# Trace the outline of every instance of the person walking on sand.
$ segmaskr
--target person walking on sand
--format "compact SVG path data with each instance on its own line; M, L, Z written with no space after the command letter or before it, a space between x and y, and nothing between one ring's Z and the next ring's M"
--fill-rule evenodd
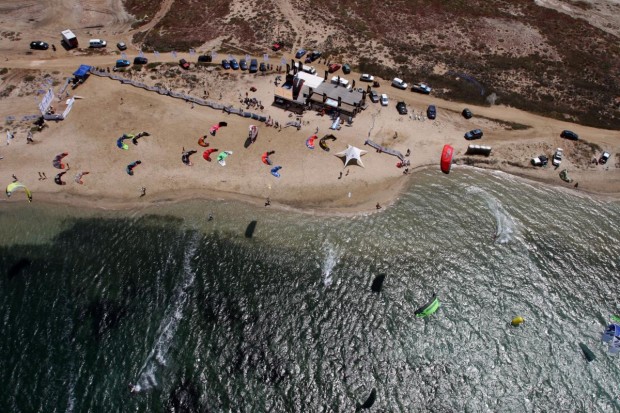
M265 206L269 206L271 203L270 204L270 199L268 196L265 203Z
M33 137L33 135L31 131L28 131L27 140L27 144L35 143L34 142Z
M18 179L15 174L12 174L13 182L19 181L18 180Z
M379 202L377 202L376 207L377 210L380 210L382 208Z
M141 187L141 192L140 197L144 197L146 194L146 187L142 186L144 187Z
M47 178L45 172L41 172L42 176L43 176L43 180L46 180Z

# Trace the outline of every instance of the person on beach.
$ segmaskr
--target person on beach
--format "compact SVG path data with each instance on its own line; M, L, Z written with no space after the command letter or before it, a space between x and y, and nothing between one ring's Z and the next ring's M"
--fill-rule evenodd
M33 137L33 135L31 131L28 131L27 138L27 144L35 143L34 142Z
M382 208L379 202L377 202L376 207L377 210L380 210Z
M144 187L141 187L141 192L140 197L144 197L146 193L146 187L142 186Z
M19 181L18 180L18 179L15 174L12 174L13 182Z
M271 203L270 204L270 199L268 196L265 203L265 206L269 206Z
M208 216L208 221L212 221L214 218L213 219L213 214L210 212Z

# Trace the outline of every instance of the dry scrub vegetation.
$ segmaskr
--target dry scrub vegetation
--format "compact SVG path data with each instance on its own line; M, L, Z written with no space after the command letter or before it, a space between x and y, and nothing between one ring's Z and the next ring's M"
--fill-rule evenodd
M192 0L174 0L169 12L152 30L138 34L134 40L149 48L163 51L175 49L223 47L263 54L275 39L283 41L289 51L299 47L321 50L332 61L349 62L361 72L369 72L387 79L397 75L410 82L427 81L441 97L486 105L489 94L496 93L496 102L557 118L594 126L616 129L620 128L620 113L612 104L615 97L620 96L620 45L616 37L568 14L539 6L531 0L451 0L442 2L426 0L388 0L381 2L366 0L341 0L337 2L322 0L263 0L245 1L211 0L207 2ZM125 0L128 10L137 17L154 14L154 3L141 0ZM571 0L568 5L587 11L590 3Z

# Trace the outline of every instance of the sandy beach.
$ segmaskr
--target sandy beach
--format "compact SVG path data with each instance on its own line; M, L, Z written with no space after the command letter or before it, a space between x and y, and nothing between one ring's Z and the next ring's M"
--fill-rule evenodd
M3 64L9 71L3 78L3 86L16 85L9 95L0 100L0 114L5 118L15 116L16 122L5 122L2 129L3 143L0 152L4 181L9 184L12 173L33 192L35 201L75 204L101 208L130 208L137 204L175 201L193 198L238 199L262 206L268 197L273 208L292 208L314 213L347 213L374 212L376 203L388 206L420 168L438 168L443 145L450 144L455 148L454 163L494 169L587 193L618 197L620 193L620 174L616 155L620 149L620 132L592 128L546 118L500 105L485 107L466 106L475 114L471 120L463 119L461 112L465 105L390 87L390 80L380 79L379 93L387 93L391 102L386 107L368 101L367 108L337 131L330 130L331 119L308 110L298 119L303 123L299 131L294 127L275 128L256 121L158 94L93 75L75 90L67 89L77 99L67 120L48 123L48 127L34 134L34 144L27 144L26 136L33 122L19 121L23 115L36 113L41 96L35 93L47 77L62 82L81 64L110 68L118 57L111 39L107 50L88 53L43 51L28 55L16 48ZM202 99L207 91L209 100L244 110L243 97L255 98L264 108L253 107L246 110L273 118L282 125L297 119L295 115L272 105L276 76L284 76L274 70L264 75L223 69L215 63L210 67L193 67L197 57L179 52L176 58L168 54L157 56L145 54L149 61L173 63L184 57L193 64L189 71L183 71L173 64L120 75L153 85L158 84ZM409 174L396 166L398 159L364 145L366 138L403 153L411 150ZM611 153L611 160L605 165L592 164L592 158L601 154L582 142L577 143L560 138L563 129L574 130L585 141ZM543 153L550 157L558 146L565 150L560 169L530 167L530 159ZM344 165L343 160L333 155L345 149L348 144L369 152L361 158L365 167ZM71 168L63 178L67 185L55 185L54 176L61 171L52 166L53 157L65 151L69 154L64 160ZM317 145L313 150L307 148L304 141L318 130L318 138L331 133L337 138L326 152ZM492 155L486 158L464 156L469 143L493 146ZM150 132L135 145L128 141L128 150L118 149L115 141L125 133L135 134L141 131ZM275 166L282 166L280 178L274 177L260 158L265 151L276 151L270 158ZM478 127L485 132L482 140L466 141L462 134ZM250 147L244 147L250 125L258 126L258 138ZM182 149L199 151L191 156L192 167L181 162ZM233 151L223 167L214 159L220 151ZM426 119L425 112L429 104L437 105L436 120ZM400 116L395 107L397 101L405 101L410 113ZM574 182L569 184L559 179L559 172L566 168ZM179 78L195 75L192 89L184 87ZM132 177L126 173L127 164L142 160ZM203 159L202 151L217 148L210 163ZM209 135L210 127L219 122L228 122L213 136ZM7 130L15 132L15 138L7 145L3 140ZM77 173L87 171L82 186L73 180ZM365 87L358 79L361 74L353 72L346 77ZM208 148L198 146L198 139L207 134ZM16 195L2 202L24 202L23 197ZM314 65L321 75L327 67L323 61ZM273 53L271 62L279 64L282 55ZM48 179L40 180L38 172L44 172ZM146 187L146 196L140 197L142 187ZM128 59L138 54L128 50ZM459 174L458 167L450 173ZM178 74L166 77L170 71ZM288 62L292 56L284 54Z

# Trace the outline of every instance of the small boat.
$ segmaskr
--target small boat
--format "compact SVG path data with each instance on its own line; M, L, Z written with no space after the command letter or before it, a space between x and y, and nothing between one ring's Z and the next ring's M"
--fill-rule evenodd
M448 174L450 171L452 162L453 152L453 147L447 144L443 147L440 164L440 166L443 173Z

